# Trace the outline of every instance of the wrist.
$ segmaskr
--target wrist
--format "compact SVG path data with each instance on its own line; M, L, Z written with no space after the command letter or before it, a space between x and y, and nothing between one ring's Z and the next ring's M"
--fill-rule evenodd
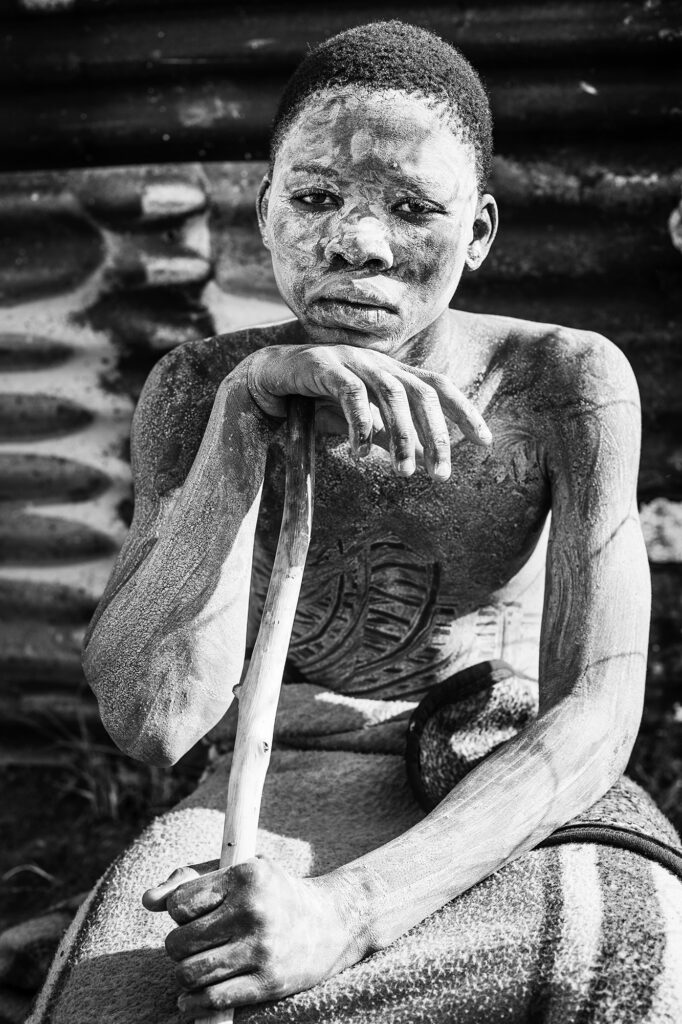
M355 954L352 962L356 962L382 948L383 944L378 939L378 931L376 917L376 907L380 904L379 893L383 888L374 875L357 865L353 867L342 866L328 873L325 878L335 903L337 912L344 922Z
M257 350L245 358L240 365L244 368L246 385L250 398L261 414L271 422L285 418L287 412L286 399L283 395L275 393L269 389L268 368L268 363L272 364L275 354L273 350L280 346L272 346L267 349Z
M253 373L251 361L259 353L253 353L244 359L223 379L216 395L216 402L219 402L223 410L233 415L241 413L252 416L258 425L264 428L270 435L281 427L281 417L275 417L266 411L266 402L258 401L258 390L254 387L252 379ZM286 405L282 414L286 416Z

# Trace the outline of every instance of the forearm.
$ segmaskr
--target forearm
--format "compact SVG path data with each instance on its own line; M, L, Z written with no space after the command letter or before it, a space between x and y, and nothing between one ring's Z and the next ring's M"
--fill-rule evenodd
M537 845L551 832L597 800L623 772L631 742L615 734L613 709L604 701L592 706L570 697L538 718L534 723L477 767L419 824L386 845L341 868L336 874L340 888L354 894L355 906L364 908L361 926L366 953L385 946L414 925L511 860Z
M103 719L121 747L148 760L174 760L212 726L227 708L243 662L254 534L268 446L274 430L255 408L246 388L244 372L238 367L219 387L203 439L187 478L156 527L156 535L142 562L104 607L84 654L85 673L99 700Z
M390 843L340 870L340 880L360 888L366 908L371 948L383 946L489 874L542 841L545 837L596 801L615 782L625 768L640 723L644 688L650 604L646 553L636 516L624 521L618 534L598 554L580 555L579 544L559 586L555 570L546 588L540 668L540 715L531 725L479 765L423 821ZM553 568L558 565L555 543Z

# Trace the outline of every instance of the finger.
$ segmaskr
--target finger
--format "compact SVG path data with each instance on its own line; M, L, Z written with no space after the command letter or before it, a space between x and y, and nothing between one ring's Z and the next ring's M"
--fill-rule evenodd
M163 882L146 890L142 896L143 907L151 911L161 911L166 910L166 903L169 896L179 886L198 877L207 871L214 870L217 865L217 860L195 865L179 867Z
M276 991L270 992L258 973L247 973L190 993L183 993L178 1000L178 1007L183 1021L194 1021L199 1015L239 1006L253 1004L278 995Z
M363 381L354 373L344 367L338 367L334 372L327 386L340 405L348 426L350 444L353 452L361 456L368 454L372 442L373 422L367 390Z
M175 969L175 975L178 982L182 987L190 991L217 983L237 975L253 971L257 966L249 950L248 944L242 941L222 945L189 957L179 962Z
M492 444L492 435L483 417L473 404L445 375L422 370L412 367L405 367L408 371L429 385L437 392L443 411L448 418L457 424L464 436L475 443L486 446Z
M248 930L246 919L242 920L242 915L234 912L223 901L218 908L170 931L165 940L166 951L171 959L178 962L199 953L245 937Z
M218 869L203 876L183 883L167 896L166 910L177 924L183 925L214 910L221 905L230 888L230 873L228 869ZM236 881L232 878L232 890L236 889Z
M404 386L394 375L386 372L377 372L373 369L368 372L366 379L379 406L384 424L389 436L390 450L395 471L402 476L411 476L415 470L415 428L412 418L410 406Z
M438 395L432 387L412 375L402 379L409 402L413 420L423 449L424 459L428 473L435 480L447 480L451 472L451 443L447 425Z

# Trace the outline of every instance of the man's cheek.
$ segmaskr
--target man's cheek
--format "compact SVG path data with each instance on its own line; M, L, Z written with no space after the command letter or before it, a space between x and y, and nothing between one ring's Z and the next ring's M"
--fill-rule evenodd
M452 246L431 241L422 243L413 251L412 258L407 265L408 271L409 283L423 292L432 292L437 293L451 277L457 261Z
M462 273L464 263L465 251L458 238L454 238L451 234L433 236L421 259L415 265L415 277L421 289L428 292L433 298L445 291L452 291Z
M292 232L285 226L273 226L271 250L272 263L276 282L282 296L287 302L298 297L297 293L301 291L301 286L306 276L316 264L315 245L298 232Z

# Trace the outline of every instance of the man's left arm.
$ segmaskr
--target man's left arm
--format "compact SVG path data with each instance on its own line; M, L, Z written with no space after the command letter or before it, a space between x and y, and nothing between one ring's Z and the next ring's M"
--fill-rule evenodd
M640 441L640 411L636 380L626 359L611 343L599 338L587 342L577 358L568 362L561 406L547 416L545 460L552 493L552 520L548 550L540 658L540 701L538 717L531 725L478 766L421 822L393 841L339 870L340 875L366 894L369 950L380 948L480 880L528 850L601 797L624 771L641 720L650 611L650 576L635 500Z

